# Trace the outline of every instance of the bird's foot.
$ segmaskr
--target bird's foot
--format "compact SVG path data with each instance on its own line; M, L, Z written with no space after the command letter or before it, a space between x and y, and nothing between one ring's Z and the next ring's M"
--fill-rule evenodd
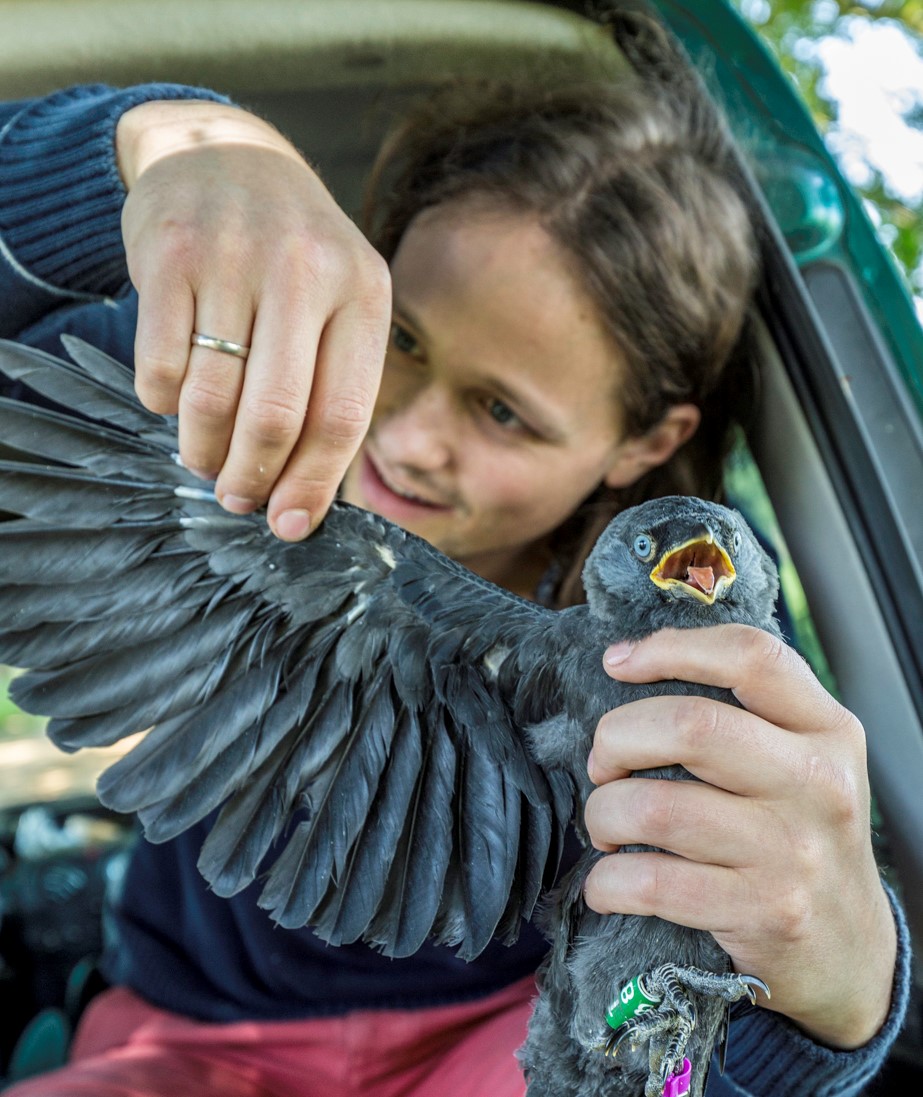
M720 998L729 1004L746 996L755 1005L757 988L769 996L769 987L755 976L732 973L721 974L696 968L666 964L633 979L623 987L606 1012L606 1021L610 1030L596 1046L608 1056L614 1056L623 1044L635 1048L648 1041L650 1049L650 1072L645 1089L645 1097L659 1097L686 1092L678 1087L687 1072L686 1047L696 1024L696 1009L692 995Z

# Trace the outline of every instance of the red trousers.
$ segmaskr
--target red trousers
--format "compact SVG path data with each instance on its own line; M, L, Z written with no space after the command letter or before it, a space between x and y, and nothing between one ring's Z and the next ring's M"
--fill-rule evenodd
M370 1011L308 1021L211 1023L196 1022L159 1010L124 988L110 989L91 1002L76 1033L70 1064L54 1072L27 1080L5 1091L4 1097L524 1097L525 1084L514 1054L523 1041L536 987L531 977L477 1002L415 1011Z

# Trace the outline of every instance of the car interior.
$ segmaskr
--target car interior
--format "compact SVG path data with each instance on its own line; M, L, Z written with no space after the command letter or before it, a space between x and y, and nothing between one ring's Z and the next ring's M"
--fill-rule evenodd
M875 828L883 870L902 895L916 942L923 942L923 514L920 502L923 438L919 403L894 336L862 283L867 270L833 246L800 243L777 209L779 173L762 181L754 167L755 200L765 210L766 269L758 300L759 408L744 444L744 493L776 537L792 602L805 602L838 696L865 724L876 807ZM26 98L75 83L100 82L121 85L160 80L210 86L275 123L309 158L344 208L358 215L363 180L389 124L409 97L451 78L518 77L535 81L569 81L588 76L630 80L630 67L590 8L604 14L607 4L519 0L138 0L1 0L0 5L0 92L5 100ZM93 763L56 759L72 777L43 789L40 776L23 785L14 741L0 740L0 999L4 1016L14 1019L0 1039L0 1078L11 1079L60 1062L70 1026L95 986L93 961L101 936L99 909L104 890L115 884L134 824L103 811L92 798ZM886 1093L923 1075L921 977L904 1035L875 1093ZM825 204L826 232L836 235L859 208L853 198L840 195ZM697 19L693 3L663 3L650 9L681 29ZM739 114L740 102L725 88L724 97Z

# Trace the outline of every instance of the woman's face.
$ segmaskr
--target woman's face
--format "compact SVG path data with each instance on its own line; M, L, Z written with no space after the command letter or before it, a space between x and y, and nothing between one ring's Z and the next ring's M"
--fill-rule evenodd
M409 227L391 264L394 295L393 326L380 392L369 433L344 482L343 497L410 530L481 575L528 596L547 563L543 540L603 481L626 484L645 471L637 457L638 443L621 439L619 389L621 362L593 307L566 266L554 242L533 217L468 203L451 203L423 212Z

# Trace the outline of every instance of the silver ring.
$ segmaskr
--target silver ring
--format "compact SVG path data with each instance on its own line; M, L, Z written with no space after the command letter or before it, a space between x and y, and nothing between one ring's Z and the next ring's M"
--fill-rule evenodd
M191 344L220 352L229 354L242 359L246 359L250 351L249 347L238 343L195 332L193 332L191 338Z

